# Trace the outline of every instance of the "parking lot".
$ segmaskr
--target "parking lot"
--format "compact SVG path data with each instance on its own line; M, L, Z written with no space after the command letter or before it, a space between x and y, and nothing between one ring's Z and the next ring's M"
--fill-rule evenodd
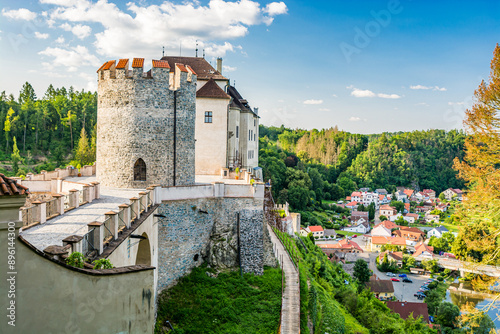
M425 302L422 300L417 299L414 295L420 288L422 284L430 278L429 276L418 275L412 274L407 274L408 278L410 278L414 283L404 283L400 277L395 277L401 280L398 282L393 282L395 296L397 300L403 301L416 302ZM375 263L375 257L378 255L375 253L370 253L370 263L369 268L375 273L379 279L386 280L391 280L385 273L381 272L376 268Z

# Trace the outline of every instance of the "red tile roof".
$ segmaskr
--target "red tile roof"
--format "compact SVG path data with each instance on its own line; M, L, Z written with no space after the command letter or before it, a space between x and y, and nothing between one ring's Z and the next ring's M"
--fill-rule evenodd
M351 197L357 196L358 197L362 196L361 195L361 192L353 192L351 195Z
M7 177L3 174L0 174L0 196L25 195L29 193L28 188L24 186L17 184L16 180Z
M186 65L186 67L190 72L191 70L192 74L197 75L195 71L194 71L190 65Z
M101 69L104 70L109 70L112 66L113 65L114 65L116 61L114 60L110 60L112 61L108 61L106 65Z
M386 220L380 223L373 227L375 228L381 225L385 227L390 230L394 228L398 228L400 226L396 224L395 223L388 220Z
M220 88L220 87L213 79L209 79L207 83L199 89L196 93L196 97L199 98L211 98L226 99L230 99L230 96L224 92L224 90Z
M106 62L102 65L101 66L96 72L98 72L102 70L108 63L109 62Z
M323 226L310 226L308 227L311 232L319 232L324 231L322 227Z
M126 68L127 65L129 61L129 59L120 59L116 67L116 69L122 69Z
M406 240L403 238L398 236L394 237L374 236L372 238L372 244L382 245L387 244L406 246Z
M178 67L181 72L188 72L188 71L184 65L185 64L175 63L175 66Z
M133 58L132 67L133 68L140 68L144 66L144 58Z
M163 60L152 60L152 67L157 68L166 68L170 69L170 67L167 61Z
M414 190L409 189L405 189L404 192L408 197L411 197L414 192Z
M377 293L394 293L394 288L393 284L391 280L374 280L370 279L370 281L366 283L366 285L372 292Z
M345 249L349 250L356 249L362 252L363 252L363 249L355 242L351 240L346 239L342 239L336 244L319 244L318 246L323 249Z
M358 204L358 202L357 201L353 201L345 205L350 206L354 206Z
M415 319L422 316L424 322L427 323L429 322L429 317L427 305L426 303L412 302L391 301L387 301L385 305L394 312L399 314L402 319L406 319L412 314Z
M425 245L423 242L419 242L415 247L415 251L413 255L413 257L417 257L418 256L424 252L428 252L428 253L432 254L434 250L434 247Z

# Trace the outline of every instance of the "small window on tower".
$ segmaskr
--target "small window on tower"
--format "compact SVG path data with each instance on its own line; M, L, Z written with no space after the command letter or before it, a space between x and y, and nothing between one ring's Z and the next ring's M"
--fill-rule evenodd
M239 138L239 126L236 126L236 138Z
M134 167L134 181L146 181L146 165L142 158L140 158L135 162Z
M205 114L205 123L212 123L212 111L206 111Z

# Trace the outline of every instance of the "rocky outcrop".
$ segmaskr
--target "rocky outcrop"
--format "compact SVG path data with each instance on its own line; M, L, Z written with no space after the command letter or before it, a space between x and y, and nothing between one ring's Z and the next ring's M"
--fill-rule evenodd
M219 222L215 223L204 255L204 259L210 266L219 270L224 269L233 268L238 266L238 240L236 224L231 225L227 224L223 224Z

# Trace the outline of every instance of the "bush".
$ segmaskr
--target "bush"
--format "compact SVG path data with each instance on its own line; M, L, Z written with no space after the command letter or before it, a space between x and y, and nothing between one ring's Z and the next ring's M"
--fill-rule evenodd
M66 264L79 268L83 268L86 260L82 253L78 252L72 252L66 260Z
M94 264L94 268L92 269L112 269L113 267L113 266L109 259L99 259L93 261L92 264Z

